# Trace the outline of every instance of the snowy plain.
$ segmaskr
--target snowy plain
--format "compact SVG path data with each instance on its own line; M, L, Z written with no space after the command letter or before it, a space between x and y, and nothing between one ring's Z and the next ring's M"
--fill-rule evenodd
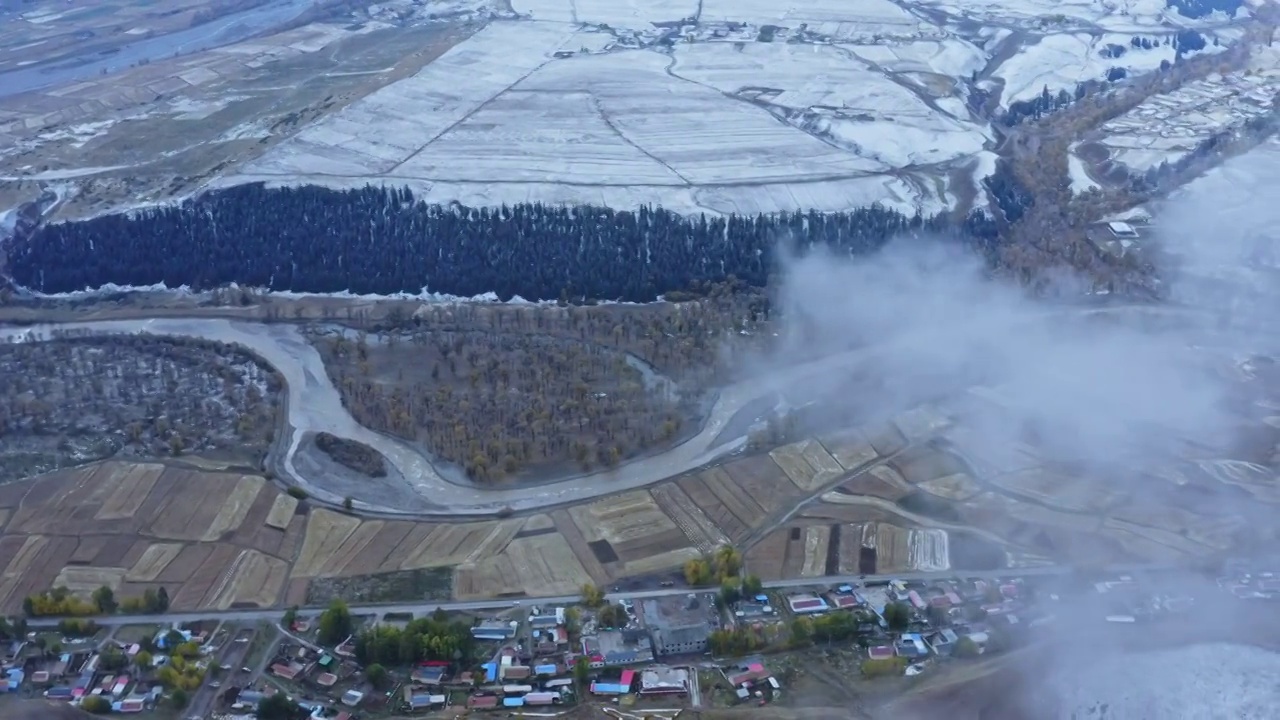
M1106 658L1081 665L1082 672L1059 680L1061 690L1068 701L1057 716L1063 720L1074 718L1095 718L1105 720L1271 720L1280 701L1280 655L1258 648L1225 644L1207 644L1156 652Z
M1214 134L1235 128L1269 113L1280 95L1280 48L1258 48L1250 69L1225 75L1214 74L1203 80L1188 83L1174 92L1150 98L1099 128L1101 143L1109 152L1111 159L1137 172L1143 172L1164 162L1173 163L1185 156Z
M993 168L994 130L969 104L970 82L1001 91L1000 106L1102 78L1115 67L1134 74L1155 70L1176 54L1169 40L1178 29L1194 27L1225 45L1239 32L1231 17L1183 18L1159 0L1098 3L1093 0L862 1L822 0L512 0L519 19L494 21L419 71L313 124L212 185L258 180L280 185L308 182L344 187L376 183L408 186L426 200L484 205L516 202L601 203L620 208L652 203L683 212L773 212L797 209L842 210L878 203L907 212L930 214L953 208L963 195L983 204L980 182ZM1151 42L1149 50L1132 45L1135 37Z

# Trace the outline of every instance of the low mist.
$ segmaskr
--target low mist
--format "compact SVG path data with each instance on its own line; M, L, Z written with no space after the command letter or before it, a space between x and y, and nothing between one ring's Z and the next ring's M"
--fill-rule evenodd
M782 408L807 407L805 433L880 421L928 402L956 419L969 450L993 457L1030 444L1049 462L1111 482L1138 503L1181 488L1152 479L1187 461L1243 459L1236 453L1244 434L1263 434L1263 455L1280 453L1276 433L1265 430L1280 414L1280 398L1255 377L1265 355L1274 352L1280 300L1280 202L1241 177L1268 157L1242 157L1169 200L1144 232L1143 247L1158 264L1168 301L1156 306L1087 293L1084 278L1068 278L1053 302L1031 298L1020 287L992 278L977 256L944 239L903 238L871 257L852 259L818 251L785 259L775 299L781 334L773 351L741 360L746 373L777 376L817 358L839 357L838 370L807 377L781 393ZM1231 676L1230 658L1248 660L1240 672L1280 677L1280 656L1176 648L1215 639L1191 632L1160 652L1142 655L1142 673L1099 672L1097 668L1122 667L1133 647L1097 625L1100 608L1072 604L1056 609L1060 618L1036 642L1053 648L1009 670L996 691L986 682L974 691L1018 695L1000 711L973 711L980 717L1066 717L1098 695L1094 708L1078 717L1117 718L1246 717L1258 698L1224 698L1254 691L1234 685L1197 693L1204 707L1170 704L1167 681L1181 683L1201 665L1216 678ZM1203 575L1189 570L1172 582L1197 589L1194 619L1209 617L1224 641L1280 646L1276 623L1255 640L1241 640L1251 628L1232 600ZM1200 479L1213 514L1268 519L1272 511L1235 487ZM913 710L893 717L963 717L969 710L951 707ZM1265 702L1277 701L1277 682ZM1129 711L1110 702L1122 696ZM1051 710L1055 695L1066 709Z

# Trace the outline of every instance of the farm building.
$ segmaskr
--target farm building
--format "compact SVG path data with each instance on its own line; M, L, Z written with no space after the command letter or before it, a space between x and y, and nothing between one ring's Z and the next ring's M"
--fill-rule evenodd
M410 710L416 711L421 710L425 710L437 707L442 707L446 701L446 696L440 694L420 693L416 693L409 687L404 687L404 701Z
M517 621L507 622L492 620L490 621L483 621L472 628L472 635L475 639L497 641L509 639L515 636L518 625Z
M928 656L929 650L921 635L916 633L904 633L897 642L895 648L899 656L910 658L918 658Z
M294 680L301 674L304 669L301 665L294 663L285 664L277 663L270 666L271 673L283 679L290 680Z
M424 667L420 666L415 668L411 674L411 680L416 683L426 685L436 685L441 683L446 671L446 667Z
M561 696L559 692L535 692L524 695L524 700L526 705L539 706L557 704L561 702Z
M143 699L139 698L128 698L117 702L112 705L113 711L126 714L142 712L145 708L145 703Z
M689 672L684 669L661 666L654 666L644 670L641 674L640 694L683 694L688 692L689 682Z
M500 676L501 680L525 680L533 675L530 667L522 665L503 665L501 669Z
M659 656L698 653L706 651L708 635L718 626L718 614L712 597L701 597L691 593L684 597L674 596L644 600L641 606L644 623L651 631L654 651Z
M596 668L651 662L654 656L649 636L645 631L637 629L603 631L591 636L583 638L583 654L589 656L591 667Z
M949 628L945 628L930 635L928 639L928 644L936 654L943 655L949 655L952 651L959 638L956 632Z
M788 604L791 610L795 614L813 614L825 612L829 609L827 602L822 598L811 595L795 595L788 597Z
M877 660L882 660L894 657L896 653L894 647L886 645L882 645L880 646L875 646L868 649L868 655L870 659Z
M530 627L538 630L553 628L557 626L565 624L565 611L563 607L557 607L555 608L546 608L547 612L537 613L531 615L528 620Z
M620 695L629 693L635 678L635 671L631 670L624 670L618 682L614 683L596 682L592 682L590 689L590 693L598 695Z
M837 609L852 609L864 605L864 601L860 597L855 594L840 594L834 595L830 598L832 606Z

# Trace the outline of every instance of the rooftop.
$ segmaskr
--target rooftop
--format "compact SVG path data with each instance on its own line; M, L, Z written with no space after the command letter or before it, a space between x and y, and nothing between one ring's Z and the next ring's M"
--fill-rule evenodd
M655 666L644 670L641 674L640 693L686 692L688 687L689 679L688 671L684 669L661 666Z

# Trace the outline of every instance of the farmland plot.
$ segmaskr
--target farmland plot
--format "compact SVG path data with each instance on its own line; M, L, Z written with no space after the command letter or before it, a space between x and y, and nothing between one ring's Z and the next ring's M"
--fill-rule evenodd
M667 483L653 488L652 496L666 514L692 543L702 552L707 553L722 545L728 544L728 539L712 521L704 514L702 510L677 484Z
M864 171L877 172L967 159L982 151L987 140L984 128L969 121L967 110L957 118L927 105L922 98L885 75L850 57L844 47L786 43L751 43L732 53L721 43L698 43L678 46L672 72L733 95L768 87L759 100L795 111L815 113L804 118L805 128L821 135L869 162Z
M825 575L826 563L831 536L831 527L823 525L806 527L804 531L804 559L800 574L804 577L820 577Z
M963 501L973 497L982 492L982 486L966 473L957 473L921 482L917 484L918 489L944 499L954 501Z
M342 547L361 524L359 519L324 509L318 509L310 513L306 533L299 556L294 567L294 577L316 577L329 568L333 557Z
M733 461L725 464L722 468L734 484L740 489L754 502L768 513L790 506L801 496L801 492L770 456L756 456Z
M852 471L869 464L880 457L862 432L854 427L822 436L819 440L827 450L845 470Z
M559 24L495 22L466 41L454 47L412 77L387 86L312 125L250 164L245 172L269 175L330 175L358 177L380 175L399 168L401 176L431 172L431 164L398 168L466 117L551 58L552 53L570 38L573 30Z
M120 475L120 479L114 490L101 507L95 517L99 520L131 519L139 510L164 470L164 466L157 464L140 464L138 465L101 466L99 472L111 472Z
M178 543L157 543L149 546L138 561L127 572L124 579L130 582L153 582L157 580L168 566L172 562L179 556L184 546Z
M268 526L284 530L292 519L298 505L298 500L287 494L279 494L275 500L265 521Z
M239 527L244 520L264 484L263 478L258 476L241 476L229 496L220 507L217 514L202 535L200 539L206 542L216 540L226 533Z
M557 534L545 534L512 541L502 553L484 558L473 566L458 569L455 585L459 599L495 597L518 590L534 596L550 596L577 593L584 584L594 582L565 539Z
M207 605L222 610L234 607L273 607L279 602L282 589L289 576L288 566L284 561L253 550L243 550L220 587L216 589Z

